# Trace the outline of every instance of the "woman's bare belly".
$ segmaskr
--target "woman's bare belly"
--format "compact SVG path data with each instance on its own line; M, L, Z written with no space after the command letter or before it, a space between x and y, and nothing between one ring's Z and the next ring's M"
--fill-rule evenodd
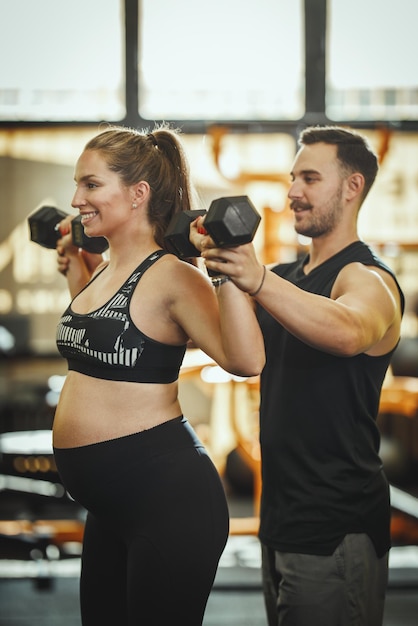
M53 428L53 445L57 448L71 448L109 440L146 430L181 415L181 408L177 398L177 383L162 384L137 383L101 380L72 371L67 376L55 414Z

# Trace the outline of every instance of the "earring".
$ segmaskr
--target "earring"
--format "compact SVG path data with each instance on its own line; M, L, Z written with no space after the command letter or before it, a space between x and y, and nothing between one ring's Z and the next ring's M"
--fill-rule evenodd
M132 208L135 209L137 208L137 204L136 203L132 203Z

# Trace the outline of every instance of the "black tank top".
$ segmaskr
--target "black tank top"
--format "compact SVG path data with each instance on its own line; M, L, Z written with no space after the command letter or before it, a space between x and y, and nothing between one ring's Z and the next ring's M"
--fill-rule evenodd
M331 554L347 533L368 533L380 557L390 546L390 518L389 491L379 455L380 438L376 421L382 384L393 352L375 358L362 353L350 358L333 355L309 346L289 333L264 310L259 306L258 315L266 347L266 365L261 377L260 435L262 447L263 492L262 496L260 537L263 542L277 550L322 555ZM348 246L305 276L303 270L304 260L276 266L272 271L305 291L329 297L337 275L346 264L356 262L379 267L393 275L392 271L379 260L365 244L359 241ZM405 300L399 287L403 311Z
M71 303L63 315L58 325L56 339L59 352L68 362L68 368L99 379L134 382L163 383L173 382L177 379L187 345L175 346L159 342L148 337L135 326L130 316L129 307L133 292L143 273L167 252L163 250L157 250L140 264L112 298L100 308L87 314L78 314L72 311Z

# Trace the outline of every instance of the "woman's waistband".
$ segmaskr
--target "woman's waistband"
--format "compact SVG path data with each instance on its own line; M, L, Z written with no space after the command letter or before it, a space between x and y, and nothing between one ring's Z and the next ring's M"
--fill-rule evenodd
M71 448L54 448L54 453L61 456L72 455L86 455L99 453L104 455L111 454L118 454L119 449L123 455L128 450L132 448L139 454L147 453L151 455L181 448L202 448L203 445L192 427L184 416L180 416L169 420L149 429L130 434L104 441Z

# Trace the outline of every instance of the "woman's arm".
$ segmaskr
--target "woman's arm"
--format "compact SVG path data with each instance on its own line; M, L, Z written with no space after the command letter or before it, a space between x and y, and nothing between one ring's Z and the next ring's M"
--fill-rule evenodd
M179 262L166 277L166 289L170 290L170 285L176 285L170 309L170 316L184 331L192 341L194 346L201 349L224 369L239 376L254 376L259 375L265 364L264 342L251 299L229 280L218 287L213 287L209 278L200 270L184 262Z

